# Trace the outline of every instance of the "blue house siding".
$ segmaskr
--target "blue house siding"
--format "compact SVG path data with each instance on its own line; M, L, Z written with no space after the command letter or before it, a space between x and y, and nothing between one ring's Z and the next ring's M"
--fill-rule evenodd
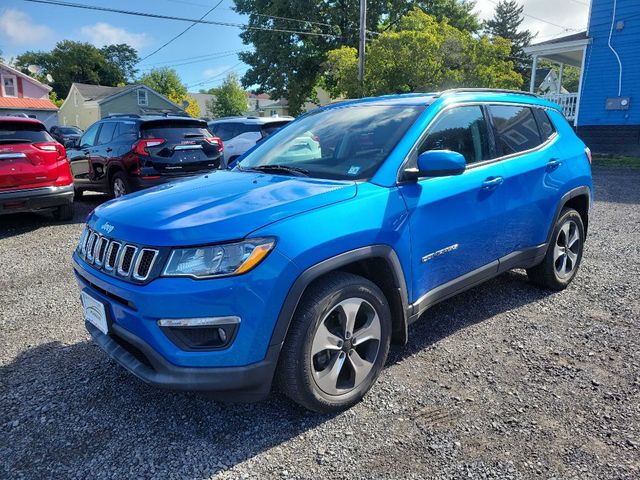
M622 87L619 94L618 90L619 70L618 61L608 45L608 41L614 5L614 0L592 0L591 13L588 35L593 39L586 52L577 126L626 126L625 131L635 132L634 126L640 126L640 0L617 0L615 23L624 22L624 26L620 31L614 26L611 43L618 54L622 63ZM606 99L619 96L631 97L630 110L605 110Z

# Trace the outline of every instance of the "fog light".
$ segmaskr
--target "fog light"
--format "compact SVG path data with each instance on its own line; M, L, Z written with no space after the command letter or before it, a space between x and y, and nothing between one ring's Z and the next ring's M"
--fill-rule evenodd
M228 347L234 339L240 323L240 318L236 316L222 317L187 318L175 319L164 319L158 320L158 324L163 332L177 346L183 350L190 351L202 351L222 349Z

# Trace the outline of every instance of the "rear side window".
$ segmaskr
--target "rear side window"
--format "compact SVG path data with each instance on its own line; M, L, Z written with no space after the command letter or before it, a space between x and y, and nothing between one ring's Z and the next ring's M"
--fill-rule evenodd
M429 129L427 136L419 149L419 153L429 150L450 150L462 154L468 164L476 163L491 158L487 125L481 106L464 106L446 110Z
M113 139L115 141L121 142L128 141L136 141L138 137L138 133L137 124L134 122L120 121L115 132Z
M534 148L541 144L542 140L531 108L522 106L502 105L490 105L489 109L496 130L498 149L502 156L525 151Z
M4 121L0 123L0 144L15 143L50 142L54 141L43 125L37 123Z
M141 134L142 138L161 138L170 142L175 141L182 141L191 138L198 139L196 138L210 137L211 135L206 126L203 122L175 121L168 120L164 121L156 121L145 123L141 125Z
M538 125L543 141L545 141L555 133L555 128L546 111L540 108L535 108L534 110Z
M216 124L211 127L213 133L224 141L230 140L232 138L236 135L236 129L234 124L230 123L222 123L220 124Z
M282 122L271 122L266 124L262 126L262 131L263 135L267 136L270 135L281 128L288 123L289 123L289 121L286 121Z
M100 145L108 143L112 140L114 132L117 126L117 122L104 122L98 136L98 140L97 144Z

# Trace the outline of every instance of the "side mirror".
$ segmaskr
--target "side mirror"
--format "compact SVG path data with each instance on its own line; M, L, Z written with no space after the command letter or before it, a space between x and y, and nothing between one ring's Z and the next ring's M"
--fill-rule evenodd
M78 148L80 139L78 138L71 138L73 139L66 140L64 143L65 148L71 148L76 149Z
M462 174L466 168L466 162L464 156L460 153L448 150L428 150L419 155L417 159L417 169L405 169L405 176L409 178L432 177L439 177L457 175Z

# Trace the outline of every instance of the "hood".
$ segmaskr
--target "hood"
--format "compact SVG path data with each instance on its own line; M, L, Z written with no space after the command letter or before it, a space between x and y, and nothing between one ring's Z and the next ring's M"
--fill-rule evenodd
M109 232L108 236L126 241L153 246L185 246L229 241L243 238L258 228L287 217L354 197L356 193L356 184L352 181L337 181L246 172L215 171L206 175L182 181L177 181L110 201L96 208L88 220L89 225L101 233Z

